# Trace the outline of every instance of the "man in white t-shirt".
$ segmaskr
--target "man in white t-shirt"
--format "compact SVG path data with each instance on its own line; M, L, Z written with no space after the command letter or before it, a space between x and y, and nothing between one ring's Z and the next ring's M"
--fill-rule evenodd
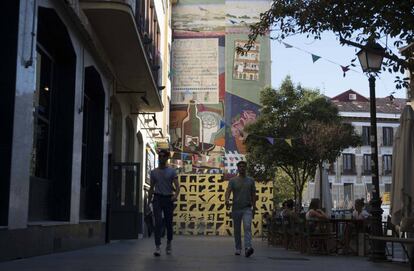
M174 201L178 200L179 190L179 183L175 169L168 166L167 162L170 157L170 152L167 150L160 150L158 153L159 167L151 171L150 180L149 199L153 206L153 212L155 220L155 224L154 235L156 248L154 252L154 256L160 256L161 254L160 248L163 223L164 222L167 234L166 254L171 254L172 248L171 244L173 237L173 227L172 225L173 219Z

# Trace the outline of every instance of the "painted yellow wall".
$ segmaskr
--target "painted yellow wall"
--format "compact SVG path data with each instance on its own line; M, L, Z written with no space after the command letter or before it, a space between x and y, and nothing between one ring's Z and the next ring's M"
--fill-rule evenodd
M174 212L174 230L175 234L192 235L211 235L232 236L232 223L230 215L230 210L226 210L224 202L225 191L227 187L228 181L223 179L223 174L183 174L178 176L180 184L180 196ZM273 188L270 183L266 185L260 183L256 183L257 195L258 196L257 205L258 210L254 218L252 228L252 232L254 236L261 236L262 230L262 215L267 212L271 213L273 206L272 197L273 199Z

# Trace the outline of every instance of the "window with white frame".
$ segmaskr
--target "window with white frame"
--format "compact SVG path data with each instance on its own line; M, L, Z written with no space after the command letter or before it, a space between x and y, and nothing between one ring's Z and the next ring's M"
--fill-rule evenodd
M382 159L383 167L383 175L390 175L392 172L392 155L383 155Z
M393 128L391 127L383 127L383 146L392 146L393 144Z
M362 173L363 175L370 174L371 174L371 155L369 154L364 154L363 157L363 166Z
M355 155L353 154L343 154L343 173L346 174L351 174L355 173Z

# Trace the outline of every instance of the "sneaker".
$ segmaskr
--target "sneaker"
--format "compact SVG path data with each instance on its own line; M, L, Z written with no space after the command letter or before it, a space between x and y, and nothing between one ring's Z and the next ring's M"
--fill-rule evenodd
M162 254L161 253L160 247L156 247L156 248L153 254L154 254L154 256L158 257Z
M254 249L251 247L247 248L246 247L245 253L245 257L249 257L254 253Z
M241 250L240 249L236 249L235 254L237 256L241 255Z
M166 254L169 255L170 255L172 251L172 247L171 243L167 243L166 250Z

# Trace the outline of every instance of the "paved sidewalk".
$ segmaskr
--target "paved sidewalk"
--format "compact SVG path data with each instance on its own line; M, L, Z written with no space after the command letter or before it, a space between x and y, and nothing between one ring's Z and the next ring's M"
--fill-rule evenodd
M311 256L293 251L287 251L282 248L269 247L266 243L258 239L254 240L255 252L249 259L242 256L234 256L233 239L228 237L192 237L176 236L173 245L173 255L165 255L165 247L162 247L162 256L157 258L152 255L154 246L152 239L148 239L129 241L119 241L106 245L79 250L0 263L0 271L81 271L141 271L198 270L241 271L248 270L263 271L267 270L294 271L305 271L309 270L326 271L371 271L375 270L386 271L409 271L409 264L383 262L379 263L373 263L362 257L324 256Z

